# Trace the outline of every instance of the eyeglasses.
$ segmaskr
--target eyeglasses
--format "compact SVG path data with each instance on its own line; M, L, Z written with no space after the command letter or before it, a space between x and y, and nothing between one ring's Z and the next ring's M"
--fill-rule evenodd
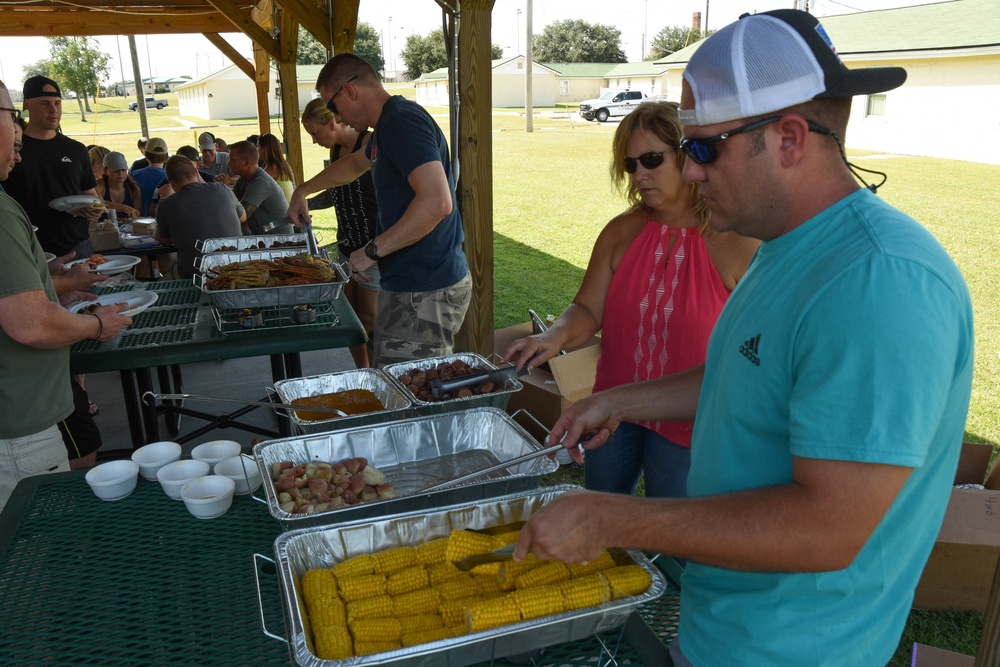
M23 148L23 143L21 142L15 142L13 146L14 153L20 153L20 152Z
M712 163L719 157L717 144L733 136L750 131L779 120L782 116L776 116L770 118L759 120L711 137L697 138L682 138L680 145L682 151L698 164L705 165Z
M645 153L636 157L624 157L624 164L625 171L630 174L635 174L639 163L646 169L649 170L655 169L663 163L665 151L654 151Z
M0 111L7 111L11 113L12 120L16 124L20 122L22 117L21 110L12 108L8 108L0 107Z
M343 91L346 84L351 82L358 78L359 75L355 75L346 81L329 100L326 105L326 107L329 111L335 115L339 115L335 103L335 98Z

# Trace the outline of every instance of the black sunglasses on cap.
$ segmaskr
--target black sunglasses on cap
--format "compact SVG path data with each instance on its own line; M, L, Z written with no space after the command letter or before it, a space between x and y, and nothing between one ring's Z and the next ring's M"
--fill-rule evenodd
M326 108L334 115L338 115L337 108L335 102L336 97L343 91L346 84L351 82L358 78L359 75L355 75L349 79L343 84L340 87L334 94L326 104Z
M715 161L719 157L717 145L721 142L733 136L750 131L779 120L780 116L755 121L714 136L701 138L681 138L680 149L694 161L699 164L706 165Z
M625 171L630 174L634 174L640 163L645 169L650 170L655 169L663 163L665 151L654 151L645 153L636 157L624 157L624 164Z

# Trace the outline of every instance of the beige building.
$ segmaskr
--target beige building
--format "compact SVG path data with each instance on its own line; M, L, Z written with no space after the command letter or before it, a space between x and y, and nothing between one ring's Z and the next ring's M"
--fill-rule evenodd
M181 116L193 116L209 120L221 120L247 118L257 118L256 100L253 82L239 69L233 65L176 87ZM322 65L301 65L296 68L297 79L295 83L298 93L299 108L303 109L308 102L319 95L315 92L315 82ZM279 116L281 111L280 90L277 80L277 69L271 68L268 100L270 116Z

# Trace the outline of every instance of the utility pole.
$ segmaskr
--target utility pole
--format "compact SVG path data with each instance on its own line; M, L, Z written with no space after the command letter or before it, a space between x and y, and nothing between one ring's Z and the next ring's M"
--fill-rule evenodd
M142 83L136 44L135 40L135 36L130 34L128 37L135 85L135 93L137 105L137 110L140 115L141 132L143 137L149 137L149 132L148 123L144 99L144 92Z
M387 20L388 20L388 24L387 37L389 56L389 67L393 72L393 80L395 80L395 68L393 63L392 52L392 35L391 28L392 18L390 15ZM388 82L388 72L386 72L386 79Z
M702 37L706 36L708 32L709 5L709 0L706 0L706 3L704 17L702 25Z
M520 22L522 10L519 7L516 11L517 17L517 31L516 29L517 37L517 55L521 55L521 33Z
M526 36L525 59L525 110L526 132L530 133L533 132L533 115L532 70L532 0L527 0L526 9Z

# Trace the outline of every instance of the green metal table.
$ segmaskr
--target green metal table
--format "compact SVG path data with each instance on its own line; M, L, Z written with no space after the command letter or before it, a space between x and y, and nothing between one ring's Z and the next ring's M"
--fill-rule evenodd
M121 373L123 396L134 448L159 439L157 409L144 404L140 399L145 392L153 390L151 369L156 369L162 393L181 393L179 366L185 364L218 360L264 356L271 357L272 381L301 376L300 352L343 347L364 343L365 334L356 314L343 296L330 304L314 323L306 326L291 326L290 321L277 316L267 318L263 326L248 331L219 321L219 314L210 307L203 293L189 281L161 281L95 288L98 295L131 290L153 290L159 295L156 303L133 318L133 324L114 339L105 342L81 341L71 348L71 372L75 374L117 371ZM245 427L236 419L250 409L243 409L221 417L199 431L198 435L220 426ZM208 414L183 407L179 402L169 402L163 405L167 413L188 414L204 418ZM284 435L288 433L269 433L249 428L265 435Z
M256 586L259 579L264 624L271 633L285 633L278 573L254 565L254 553L273 557L273 542L282 529L263 503L238 495L224 516L204 522L189 515L182 502L169 499L157 484L140 478L134 494L117 502L105 502L92 495L82 470L27 478L18 483L0 518L0 664L16 666L48 665L238 667L292 664L287 644L263 635ZM610 651L618 665L665 667L671 664L664 648L674 635L678 610L678 590L671 586L664 596L633 614L623 629L548 648L532 663L539 667L571 667L606 663ZM507 667L516 663L497 658L492 667Z

